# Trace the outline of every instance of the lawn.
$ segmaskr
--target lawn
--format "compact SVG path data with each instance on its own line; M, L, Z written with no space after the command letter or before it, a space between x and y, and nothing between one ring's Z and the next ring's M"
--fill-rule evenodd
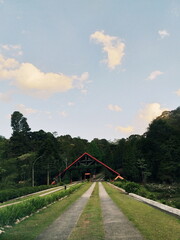
M6 232L0 235L0 239L3 240L11 240L9 239L18 240L24 240L24 239L28 240L32 240L36 237L57 218L75 201L90 187L90 183L86 184L85 184L81 187L77 191L70 195L66 198L57 202L45 209L44 209L38 213L37 213L25 220L18 224L13 226L12 228L8 228L5 230Z
M104 230L103 226L101 209L99 195L99 190L98 185L97 183L92 194L85 208L84 209L82 214L77 224L72 233L68 239L69 240L103 240L104 238Z
M150 206L146 204L135 200L129 196L121 193L116 189L112 188L111 186L104 182L104 186L106 190L110 196L117 205L122 211L134 224L140 231L145 238L149 240L180 240L180 220L175 217L168 214Z

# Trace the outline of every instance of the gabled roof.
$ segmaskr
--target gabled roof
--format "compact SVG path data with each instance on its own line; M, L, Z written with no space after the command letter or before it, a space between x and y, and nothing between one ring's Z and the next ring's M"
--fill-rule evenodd
M102 165L106 168L113 173L118 176L120 176L120 174L105 164L94 157L88 153L84 152L86 153L83 154L73 162L65 169L60 173L59 174L57 177L59 176L63 176L67 170L68 170L75 164L86 156L90 157L92 159Z

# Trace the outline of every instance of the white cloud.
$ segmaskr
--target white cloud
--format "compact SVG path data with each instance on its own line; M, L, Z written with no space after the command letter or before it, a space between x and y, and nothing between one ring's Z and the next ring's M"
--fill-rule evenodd
M121 126L117 126L115 129L120 132L125 133L131 133L135 130L134 129L132 126L124 127Z
M38 112L38 110L30 108L28 108L24 105L23 104L19 104L16 106L18 110L22 113L26 115L34 114Z
M165 30L159 30L158 33L162 39L169 36L171 35Z
M79 89L83 91L89 75L87 72L82 74L81 76L68 76L61 73L51 73L53 72L45 73L43 72L31 63L25 63L19 64L15 59L11 58L6 59L0 54L0 79L12 79L14 84L15 85L24 90L30 91L30 93L35 93L36 95L43 96L47 97L54 93L61 92L65 92L71 89L75 88Z
M177 95L180 96L180 90L179 88L176 92Z
M163 74L164 74L164 73L158 70L154 71L149 75L147 79L149 80L153 80L157 78L159 76Z
M14 71L13 72L14 77L16 80L16 84L20 87L24 89L41 90L52 92L52 93L57 92L64 92L72 88L73 88L72 83L73 82L72 78L64 75L65 74L50 73L46 73L42 72L36 67L33 64L29 63L22 63L18 69Z
M125 46L125 44L117 37L104 34L104 31L96 31L95 33L91 34L90 38L103 45L103 50L106 54L107 52L107 57L104 61L108 66L109 68L114 69L114 68L122 63L122 59L125 54L124 52Z
M87 90L85 88L85 83L88 82L88 83L91 81L88 81L89 75L89 73L88 72L84 72L81 76L72 76L73 82L73 87L74 87L81 90L81 93L86 94L87 92Z
M147 122L150 122L157 117L161 115L163 111L167 111L169 109L165 108L162 108L160 104L158 103L152 103L145 105L145 107L144 108L140 110L139 118L142 119Z
M2 73L3 71L8 73L8 70L16 68L19 66L19 62L17 61L13 58L6 58L8 59L4 58L0 53L0 78L2 78Z
M109 110L118 112L122 111L122 108L120 106L116 105L109 104L108 106L107 106Z
M23 53L21 45L15 45L7 44L3 44L5 45L1 45L1 50L2 48L5 52L6 51L13 53L11 54L15 56L19 56L23 55Z

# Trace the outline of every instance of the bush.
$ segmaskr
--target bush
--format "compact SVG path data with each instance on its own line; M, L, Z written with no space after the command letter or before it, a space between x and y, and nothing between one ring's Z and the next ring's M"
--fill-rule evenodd
M56 201L61 198L70 194L80 187L83 184L79 184L74 186L73 186L66 190L64 190L50 194L44 197L36 197L32 199L23 201L22 203L17 204L1 208L0 211L0 217L1 215L0 221L0 225L1 227L5 225L10 225L15 223L17 219L20 219L31 214L36 212L38 210Z
M42 186L30 187L25 187L17 189L9 189L0 191L0 202L4 202L15 198L20 197L24 195L30 194L36 192L50 188L55 187L54 185L48 185L50 186L44 185L40 185Z
M125 191L129 193L133 193L137 194L139 189L140 189L140 185L136 183L132 182L128 182L125 186Z
M120 180L122 181L117 181L112 183L116 186L124 189L126 185L128 182L124 180Z
M156 200L156 195L155 194L148 191L144 186L140 186L139 190L138 190L137 194L141 196L149 199Z

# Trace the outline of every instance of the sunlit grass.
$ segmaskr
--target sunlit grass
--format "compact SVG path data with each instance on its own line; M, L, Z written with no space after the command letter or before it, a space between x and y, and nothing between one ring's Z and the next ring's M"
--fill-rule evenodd
M82 214L77 224L72 233L68 239L69 240L103 240L104 238L104 232L102 218L101 208L100 204L99 193L98 184L96 184L95 188L85 208L84 209Z
M105 183L104 182L104 186L106 190L110 196L117 205L123 212L134 224L140 231L145 238L151 240L180 240L180 222L177 218L159 210L141 202L137 201L133 199L127 195L121 193L116 189L112 188L112 187Z

